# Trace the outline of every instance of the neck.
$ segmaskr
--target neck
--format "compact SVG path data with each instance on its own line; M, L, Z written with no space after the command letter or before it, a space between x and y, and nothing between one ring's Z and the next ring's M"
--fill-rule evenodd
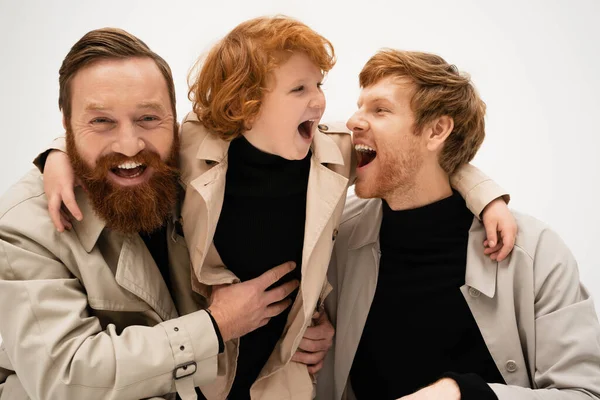
M430 167L424 165L416 175L412 187L400 187L384 197L390 208L395 211L418 208L439 201L452 195L452 190L447 173L436 162Z

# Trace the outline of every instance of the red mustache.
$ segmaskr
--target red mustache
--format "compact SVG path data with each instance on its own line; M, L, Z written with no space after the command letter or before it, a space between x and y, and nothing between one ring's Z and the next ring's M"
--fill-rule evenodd
M129 157L118 153L112 153L102 156L98 159L94 168L90 170L85 178L92 179L100 179L105 178L109 171L116 168L120 165L126 162L132 162L141 164L147 167L152 167L156 170L160 170L166 172L177 173L177 170L170 165L164 163L158 153L148 150L143 150L133 157Z

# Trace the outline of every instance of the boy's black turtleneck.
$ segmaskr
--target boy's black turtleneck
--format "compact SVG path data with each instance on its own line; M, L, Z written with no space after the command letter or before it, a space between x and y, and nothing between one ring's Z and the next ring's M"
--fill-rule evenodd
M281 157L263 152L252 145L243 136L233 140L229 147L224 202L214 237L214 244L226 267L242 281L253 279L270 269L287 261L294 261L297 267L285 277L278 284L294 279L300 279L306 210L306 199L311 153L301 160L287 160ZM272 352L276 343L282 335L290 308L273 319L265 326L254 331L241 338L235 379L228 398L233 400L249 399L249 390Z
M465 282L466 256L469 232L473 217L459 194L455 191L449 198L415 209L394 211L383 200L383 216L380 232L381 257L376 291L353 364L350 377L353 389L358 399L396 399L413 393L445 376L453 378L460 385L462 400L477 399L498 399L487 383L505 383L490 354L460 289Z

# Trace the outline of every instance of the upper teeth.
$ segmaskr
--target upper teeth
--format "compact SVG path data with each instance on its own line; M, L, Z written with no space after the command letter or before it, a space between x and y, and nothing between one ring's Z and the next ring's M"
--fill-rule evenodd
M120 169L133 169L141 166L142 165L141 163L133 162L124 162L117 167Z
M372 148L363 144L356 144L355 146L355 150L361 152L375 152L377 151Z

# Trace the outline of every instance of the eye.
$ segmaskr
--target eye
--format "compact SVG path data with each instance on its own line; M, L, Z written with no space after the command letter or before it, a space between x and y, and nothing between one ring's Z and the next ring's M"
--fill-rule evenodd
M301 85L297 87L293 89L292 88L292 92L302 92L304 89L304 85Z
M377 114L381 114L389 112L389 110L381 107L377 107L375 111Z
M90 121L93 124L100 124L113 123L113 121L108 118L104 117L97 117Z
M146 115L142 117L141 116L140 121L145 122L150 122L158 120L158 117L150 115Z

